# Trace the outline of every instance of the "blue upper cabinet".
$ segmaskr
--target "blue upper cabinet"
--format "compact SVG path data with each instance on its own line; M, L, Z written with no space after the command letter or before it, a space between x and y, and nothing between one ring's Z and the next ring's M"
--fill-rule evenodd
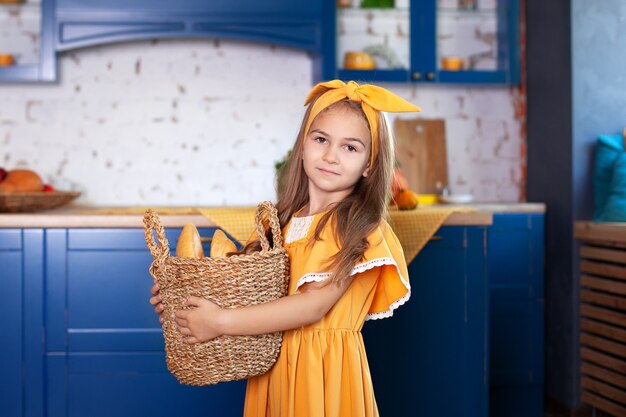
M57 0L56 17L56 49L60 51L99 44L140 39L184 37L215 37L276 44L308 51L313 56L315 78L322 77L321 54L334 40L330 35L323 16L333 14L334 4L327 0L320 2L289 2L274 0L181 0L177 1L153 0Z
M0 82L33 82L56 81L56 65L54 43L54 14L55 0L25 0L24 3L12 4L0 4L0 25L5 33L0 42L0 54L9 54L13 56L14 65L0 66Z
M15 9L30 11L41 20L41 31L40 52L35 62L0 68L0 82L41 81L54 81L56 77L56 52L109 43L140 39L217 37L275 44L308 51L313 59L313 76L315 80L322 79L323 52L334 44L334 35L328 26L330 21L326 16L334 15L334 2L327 0L320 2L287 2L276 0L181 0L177 1L147 0L26 0L25 4L8 6L0 5L0 13L5 9L7 17Z
M62 50L123 40L171 37L223 37L273 43L320 53L323 46L321 31L324 2L284 2L273 0L242 0L232 1L180 0L175 2L160 0L57 0L56 18L58 31L57 49Z
M41 30L36 52L29 54L35 58L27 59L18 51L17 65L0 68L0 82L56 81L56 52L102 44L132 40L166 38L225 38L274 44L309 51L313 61L313 82L335 78L382 82L428 82L478 84L514 84L519 82L520 66L519 49L519 0L333 0L289 2L278 0L182 0L178 1L150 0L27 0L23 5L0 5L7 16L16 8L26 16L34 15ZM373 60L369 64L363 52ZM377 69L363 69L373 64ZM0 27L4 22L0 12ZM386 3L394 7L382 8ZM18 29L15 40L21 36ZM347 7L337 6L348 2Z
M336 30L336 43L333 50L325 51L325 78L335 78L382 82L409 82L483 84L518 84L520 79L520 64L519 29L520 7L518 0L340 0L333 19Z

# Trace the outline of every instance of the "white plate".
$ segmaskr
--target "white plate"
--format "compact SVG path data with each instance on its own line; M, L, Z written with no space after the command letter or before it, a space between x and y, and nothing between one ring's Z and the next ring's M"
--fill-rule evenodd
M448 194L450 195L443 196L439 196L439 200L443 203L452 204L459 204L468 203L473 201L473 195L467 194Z

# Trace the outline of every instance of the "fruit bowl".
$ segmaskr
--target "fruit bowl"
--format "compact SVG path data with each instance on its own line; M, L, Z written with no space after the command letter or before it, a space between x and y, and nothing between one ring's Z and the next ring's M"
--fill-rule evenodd
M64 205L70 202L79 196L81 192L52 191L48 192L0 192L0 212L10 213L23 212L33 212L53 209Z

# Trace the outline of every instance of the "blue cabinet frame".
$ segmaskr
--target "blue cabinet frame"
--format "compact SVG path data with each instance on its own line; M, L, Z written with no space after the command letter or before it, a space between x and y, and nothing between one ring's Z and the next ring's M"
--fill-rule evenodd
M54 36L55 30L54 12L55 10L55 0L41 0L41 14L39 62L35 64L19 65L4 67L0 67L0 82L10 82L14 83L27 82L51 82L56 81L57 75L57 67Z
M23 391L23 378L21 370L23 359L23 343L22 336L24 319L23 314L23 284L24 280L23 263L23 239L20 229L0 230L0 264L2 268L0 275L0 292L5 300L0 307L0 325L4 330L4 336L0 348L0 372L3 382L0 386L0 415L19 416L23 415L24 405L22 401Z
M493 217L493 225L489 228L490 310L490 349L491 353L490 370L491 379L490 394L491 417L542 417L544 413L544 213L496 213Z
M45 285L44 280L44 233L42 229L0 229L0 293L3 297L3 301L0 305L0 325L3 330L3 338L0 344L0 376L3 382L0 386L0 415L9 417L16 416L44 416L44 342L45 344L43 301Z
M336 47L326 52L324 60L325 79L338 78L345 80L358 80L372 82L404 82L486 84L518 84L520 80L521 63L520 52L520 36L519 32L520 6L519 0L498 0L498 63L501 70L487 71L446 71L438 69L437 62L437 0L411 0L409 15L411 25L410 36L410 68L405 70L401 69L379 70L347 70L338 68L336 56ZM333 27L337 27L336 16L332 16Z

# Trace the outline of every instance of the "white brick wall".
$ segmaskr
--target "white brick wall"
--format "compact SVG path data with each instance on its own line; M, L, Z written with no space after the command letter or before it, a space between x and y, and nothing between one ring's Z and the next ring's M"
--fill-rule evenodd
M274 198L274 162L284 155L294 140L303 112L303 101L311 85L311 61L305 52L261 44L200 39L132 42L84 49L60 56L60 80L58 84L0 85L0 166L7 168L27 167L38 171L46 181L62 189L83 190L82 203L111 206L138 205L251 205L261 200ZM384 86L423 107L423 118L446 118L451 189L456 192L471 192L480 201L517 202L522 188L519 122L514 118L513 93L506 87L423 86L391 84Z

